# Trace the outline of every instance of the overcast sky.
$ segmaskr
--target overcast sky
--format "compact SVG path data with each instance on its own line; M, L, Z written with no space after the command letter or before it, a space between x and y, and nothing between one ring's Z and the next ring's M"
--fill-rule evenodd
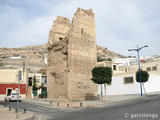
M19 47L31 45L38 45L42 44L47 43L49 31L54 21L58 15L67 17L71 19L73 17L74 13L78 7L85 9L89 9L92 8L95 14L96 20L96 32L97 44L107 48L115 52L125 55L136 55L135 52L128 52L128 49L132 48L136 48L137 43L141 46L148 44L149 48L145 48L141 51L141 55L152 55L156 54L160 55L160 0L0 0L0 47Z

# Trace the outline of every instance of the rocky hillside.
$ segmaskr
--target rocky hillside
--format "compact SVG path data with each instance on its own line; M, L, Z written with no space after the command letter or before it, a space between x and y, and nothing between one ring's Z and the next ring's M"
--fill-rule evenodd
M40 71L38 70L43 69L48 65L45 63L47 54L47 49L46 45L39 45L37 46L32 46L17 48L0 48L0 62L4 65L1 67L9 68L13 68L21 66L25 66L24 65L28 68L30 68L30 71L34 72L36 71Z
M45 63L47 55L47 48L46 44L42 45L32 46L17 48L0 48L0 60L3 64L3 66L8 67L12 67L22 65L26 64L25 65L28 67L33 71L36 71L43 68L47 66L47 64ZM112 52L107 49L104 48L100 46L97 46L97 54L99 57L107 59L108 58L112 58L110 59L117 58L121 58L126 57L119 54Z
M15 56L21 55L22 57L31 58L35 58L39 57L38 58L42 56L47 53L47 48L45 43L44 45L30 46L18 48L0 48L0 57L3 58Z
M97 46L97 55L102 58L106 59L111 58L111 59L118 58L124 58L126 57L117 53L115 53L111 51L106 48L100 47L102 46Z

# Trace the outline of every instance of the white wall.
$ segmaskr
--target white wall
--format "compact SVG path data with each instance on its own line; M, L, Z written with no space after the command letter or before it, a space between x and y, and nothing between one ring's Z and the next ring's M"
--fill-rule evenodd
M144 85L146 89L146 92L149 92L147 93L152 92L160 91L160 75L156 75L152 74L153 75L150 75L148 82L147 81Z
M107 84L106 86L106 95L116 95L131 94L140 94L140 83L136 82L135 73L131 73L133 74L123 74L117 75L112 77L112 84L108 86ZM148 82L145 83L145 88L147 93L151 92L155 92L160 91L160 75L156 75L150 74L150 76ZM134 83L132 84L124 84L124 77L131 77L132 75L134 79ZM99 84L98 91L99 96L101 93L101 87ZM103 87L103 96L105 92L104 91L104 84ZM144 94L144 91L142 88L143 92Z

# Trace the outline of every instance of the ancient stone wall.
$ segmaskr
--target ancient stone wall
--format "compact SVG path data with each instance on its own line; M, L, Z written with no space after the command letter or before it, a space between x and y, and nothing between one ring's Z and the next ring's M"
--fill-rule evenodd
M69 30L70 26L70 20L67 18L60 16L58 16L56 20L55 20L53 25L50 31L49 36L49 43L51 44L56 41L59 41L61 39L65 38L65 37Z
M51 100L66 100L67 98L67 74L68 66L67 68L68 50L68 40L66 36L68 32L70 24L69 19L60 16L59 15L55 21L49 34L48 51L48 67L47 71L48 87L47 85L48 91L48 98Z
M94 66L95 68L97 58L96 45L95 22L95 18L94 14L92 10L85 10L78 8L72 20L72 23L70 24L68 19L63 17L58 17L55 21L53 26L50 32L48 46L48 75L47 73L48 81L48 98L51 100L56 100L60 101L69 100L76 100L93 99L97 97L97 85L92 82L91 80L92 76L91 71Z
M69 33L68 55L68 68L70 72L68 74L68 89L69 93L68 95L69 99L75 100L79 99L77 100L89 99L89 97L94 96L97 90L96 85L91 81L92 75L91 77L91 72L92 68L96 65L96 61L97 57L96 52L96 44L95 25L94 14L92 10L84 10L79 8L74 15Z
M49 54L47 55L51 57L48 57L48 69L47 73L48 83L48 97L54 100L67 99L67 83L66 85L67 77L67 47L66 49L67 43L67 39L65 39L58 42L54 42L52 47L47 49L51 52L47 53Z

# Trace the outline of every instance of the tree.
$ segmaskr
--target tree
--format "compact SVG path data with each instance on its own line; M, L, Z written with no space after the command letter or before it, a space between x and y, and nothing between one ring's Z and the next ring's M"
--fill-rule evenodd
M106 60L106 59L99 56L97 56L97 62L107 61Z
M36 90L38 89L36 83L36 79L34 75L33 84L33 90L37 91Z
M141 81L143 85L143 88L146 95L145 86L144 88L144 83L148 81L149 75L150 74L146 71L144 71L141 69L139 72L139 69L136 73L136 81L139 82L140 82L140 71L141 71Z
M94 67L92 70L92 81L97 84L101 84L101 97L102 95L102 84L104 84L105 88L105 97L106 95L106 83L110 83L112 80L112 71L111 67Z
M111 58L107 58L107 62L108 61L112 62L112 59Z

